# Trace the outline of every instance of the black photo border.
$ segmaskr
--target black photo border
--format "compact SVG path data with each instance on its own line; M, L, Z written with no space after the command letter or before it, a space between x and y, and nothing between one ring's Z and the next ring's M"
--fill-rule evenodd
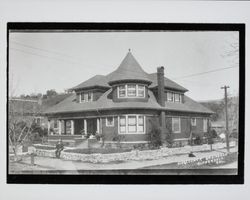
M119 175L119 171L111 170L109 171L105 170L96 172L94 171L85 171L85 173L80 175L60 174L9 174L9 162L8 157L9 153L8 144L8 140L6 141L7 173L7 183L38 184L120 184L244 184L244 143L245 101L245 23L234 23L230 24L220 23L120 23L116 22L112 23L96 23L98 22L88 23L60 22L7 22L7 29L7 92L6 96L7 100L6 111L6 138L8 138L8 116L9 70L9 36L10 32L53 32L51 31L65 32L80 31L78 32L94 31L98 32L109 31L239 31L239 117L239 144L238 167L238 171L237 175L215 175L196 175L195 173L192 175L163 175L165 170L141 170L139 174L133 170L121 170L126 175ZM113 174L111 175L107 175L108 172ZM211 171L216 172L216 168ZM175 170L173 174L177 174Z

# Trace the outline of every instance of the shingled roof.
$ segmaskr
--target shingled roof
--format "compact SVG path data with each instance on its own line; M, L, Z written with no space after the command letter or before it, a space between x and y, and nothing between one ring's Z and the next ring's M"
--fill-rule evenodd
M109 75L110 79L109 80L109 84L112 84L116 82L133 81L141 81L146 82L150 84L151 82L151 81L148 76L148 74L144 71L140 65L134 57L130 51L129 51L126 56L121 63L117 69Z
M167 102L165 107L160 106L157 101L152 91L149 91L149 97L148 102L113 102L113 100L108 97L112 90L113 89L109 89L96 101L81 103L76 102L76 95L74 94L57 104L45 110L45 114L68 113L78 112L102 110L127 109L145 109L162 110L175 111L188 112L201 113L212 114L213 112L208 109L190 98L184 95L184 103L180 104L181 103L175 103Z
M169 89L173 89L178 90L184 92L188 91L188 90L175 82L165 77L164 76L165 88ZM151 73L153 74L149 74L149 77L152 82L152 85L151 83L150 88L154 88L158 86L157 77L157 73Z
M114 71L105 76L106 75L97 75L89 79L70 89L71 90L87 89L88 88L101 87L110 88L109 83L111 83L130 80L135 81L143 81L149 83L151 83L150 88L158 87L157 86L157 73L155 73L149 74L144 71L140 65L136 60L132 54L131 52L128 52L126 56L118 68ZM175 82L165 77L165 88L170 89L172 89L184 92L188 91L187 89L181 86Z

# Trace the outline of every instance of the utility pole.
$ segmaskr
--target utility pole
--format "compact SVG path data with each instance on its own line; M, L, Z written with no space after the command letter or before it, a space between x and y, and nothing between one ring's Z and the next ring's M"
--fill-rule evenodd
M231 151L230 150L229 143L229 137L228 122L228 118L227 103L227 88L229 88L229 86L225 86L227 85L224 86L220 88L223 89L224 89L225 97L225 113L226 127L226 140L227 152Z

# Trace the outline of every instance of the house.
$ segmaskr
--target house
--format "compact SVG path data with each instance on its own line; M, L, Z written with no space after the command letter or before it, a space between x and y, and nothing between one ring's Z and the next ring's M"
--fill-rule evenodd
M47 118L43 116L43 111L52 106L55 105L70 95L71 94L59 94L52 97L46 99L38 98L10 98L8 103L9 113L9 117L15 117L17 120L19 117L20 121L22 120L27 121L34 122L38 125L44 128L47 128Z
M102 134L105 139L105 144L113 143L119 138L120 142L126 144L144 144L149 142L148 136L155 125L161 128L161 138L163 142L170 133L174 142L182 145L187 144L190 137L198 136L203 137L208 130L210 116L213 112L203 106L185 95L188 90L180 85L169 79L164 76L164 67L157 67L157 73L149 74L145 72L130 51L129 51L117 69L108 75L97 75L72 88L73 94L59 103L47 109L44 113L48 118L50 130L49 137L50 142L56 141L60 138L64 141L73 142L78 139L83 138L83 140L89 137L93 138L97 135Z

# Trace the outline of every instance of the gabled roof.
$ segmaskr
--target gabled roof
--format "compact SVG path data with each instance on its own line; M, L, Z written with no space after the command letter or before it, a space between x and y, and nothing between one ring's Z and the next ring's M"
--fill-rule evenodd
M141 81L149 83L151 83L151 81L148 76L148 74L144 71L140 65L134 57L130 51L129 51L126 56L121 63L117 69L109 75L110 78L108 83L111 84L115 82L131 81Z
M184 92L188 91L188 90L175 82L165 77L164 76L165 80L164 79L165 83L165 88L169 89L173 89L178 90ZM157 77L157 73L151 73L153 74L149 74L149 78L151 79L152 83L150 86L150 88L154 88L158 86Z

